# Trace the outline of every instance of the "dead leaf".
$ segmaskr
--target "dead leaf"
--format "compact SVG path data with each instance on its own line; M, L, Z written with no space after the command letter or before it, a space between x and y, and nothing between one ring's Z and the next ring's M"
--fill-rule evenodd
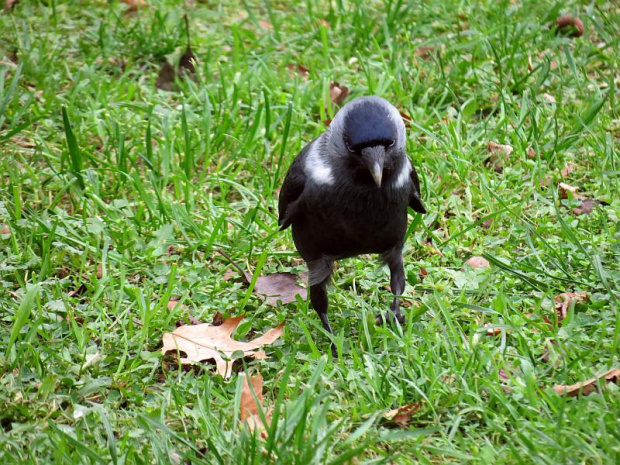
M571 306L572 305L587 300L588 296L586 291L583 292L575 293L566 292L568 293L562 293L555 297L555 307L557 314L558 320L558 324L561 324L566 317Z
M289 71L289 75L293 78L296 74L301 76L302 81L304 81L304 82L308 80L310 74L310 70L306 67L302 65L298 64L297 65L293 64L290 64L286 66Z
M0 226L0 234L5 238L9 237L11 233L10 229L8 225L3 224L1 225Z
M272 24L266 21L262 20L259 21L259 26L265 29L273 29L273 28Z
M223 323L224 322L224 318L221 312L217 311L213 318L212 322L212 326L221 326Z
M305 301L308 291L297 284L297 275L287 272L280 272L272 274L258 277L254 290L269 304L275 306L280 302L285 305L295 301L298 294ZM253 276L246 272L245 275L247 281L250 282Z
M556 33L565 35L571 37L581 37L584 32L584 26L582 21L579 18L566 15L557 18L555 22L556 28Z
M264 424L258 411L263 407L263 378L260 373L250 379L250 383L248 383L248 378L246 374L242 374L243 378L243 384L240 402L240 420L247 425L250 431L259 431L262 438L266 438L267 434L266 428L270 425L273 410L270 409L264 413L267 425ZM251 383L252 389L249 388Z
M285 305L296 300L296 295L300 295L303 300L306 300L307 294L307 290L297 285L297 277L294 273L281 272L265 276L258 277L254 287L254 291L269 304L275 306L280 302ZM222 250L218 248L218 252L229 261L245 280L248 285L251 283L253 275L245 271L227 254Z
M565 183L559 183L559 187L561 199L562 198L576 199L580 198L580 196L577 192L578 188L574 186L569 185Z
M489 336L494 336L501 335L504 331L507 335L510 331L508 329L491 325L492 324L488 323L483 326L486 328L486 335Z
M103 263L99 263L97 266L96 271L96 275L97 279L101 279L104 275Z
M492 166L495 171L501 171L505 163L509 161L510 156L513 150L513 147L509 145L503 145L492 141L487 143L487 152L491 154L485 163Z
M258 414L263 405L263 376L259 373L257 375L249 379L250 383L248 383L248 378L246 374L242 374L243 380L243 384L240 402L240 419L243 423L250 417ZM250 384L251 382L252 389L250 389Z
M430 58L434 49L434 47L430 46L419 46L414 52L414 56L418 57L423 60L426 60Z
M493 220L494 219L490 218L486 220L482 223L483 228L488 229L490 228L493 222Z
M465 266L469 266L472 268L479 269L483 269L490 268L490 264L489 261L482 257L476 256L471 256L464 264Z
M581 395L589 395L597 389L598 385L598 381L611 382L618 383L620 380L620 369L615 368L586 381L576 383L572 385L557 385L553 387L554 391L561 396L573 397Z
M229 359L235 351L242 351L246 357L261 359L267 357L263 350L258 350L261 346L273 343L283 334L284 322L275 328L268 330L264 335L249 342L240 342L231 338L232 333L236 330L243 316L224 319L222 326L215 326L205 323L197 325L188 325L179 327L171 333L164 333L163 338L162 354L164 355L169 352L184 352L186 357L180 357L180 362L185 365L212 359L216 365L217 373L228 379L232 373L232 360L224 360L223 356Z
M383 416L384 420L389 424L392 424L399 427L406 428L411 420L411 418L421 407L420 403L412 403L386 412Z
M564 177L566 177L573 172L575 167L574 163L568 163L561 171L561 175Z
M162 65L157 78L155 85L156 88L161 90L168 91L174 91L175 72L173 66L166 60Z
M171 311L178 305L181 298L180 296L171 296L168 301L167 307L169 311Z
M536 153L534 149L530 147L529 147L526 152L527 157L531 159L535 159L536 157Z
M328 127L329 127L332 121L331 119L325 119L324 121L323 119L323 124Z
M574 215L578 216L584 214L591 214L595 207L601 203L598 199L591 199L587 198L577 207L573 209Z
M402 110L399 110L399 112L401 116L406 127L409 128L411 127L411 124L413 120L411 116Z
M148 5L146 1L144 0L120 0L121 2L126 4L128 7L126 11L129 12L135 12L142 8L146 7Z
M341 86L338 82L334 82L330 84L330 98L333 103L337 105L342 104L347 97L349 93L349 89L345 86Z
M189 21L187 16L185 13L184 17L186 28L186 36L187 44L185 53L180 57L178 71L178 75L182 78L186 76L195 81L196 81L196 73L195 64L197 61L192 51L190 41L190 34Z
M4 6L4 10L7 11L11 9L17 5L18 1L19 0L6 0Z

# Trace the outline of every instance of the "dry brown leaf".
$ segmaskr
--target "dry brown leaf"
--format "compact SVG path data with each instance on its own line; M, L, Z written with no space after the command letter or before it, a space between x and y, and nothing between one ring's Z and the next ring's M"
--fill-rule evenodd
M574 397L580 395L589 395L597 389L598 381L611 382L617 383L620 382L620 369L615 368L586 381L576 383L572 385L557 385L553 387L555 392L562 396Z
M510 331L508 329L491 325L491 324L488 323L483 326L486 328L486 335L489 336L494 336L501 335L504 331L507 335Z
M595 207L601 203L599 200L587 198L577 207L572 210L575 215L589 214L593 211Z
M403 428L407 427L412 417L421 407L420 403L412 403L386 412L383 416L387 423L390 423Z
M157 78L155 85L155 87L161 90L168 91L174 91L175 72L173 66L166 60L162 65Z
M96 275L97 279L101 279L104 275L104 270L102 262L97 265L96 271Z
M288 64L287 68L292 79L295 75L299 75L304 82L308 80L310 74L310 70L306 67L302 65L298 64Z
M530 159L535 159L536 157L536 153L534 149L530 147L529 147L526 152L527 157Z
M556 33L561 33L570 37L581 37L584 32L584 26L582 21L579 18L566 15L557 18L555 22L556 28Z
M263 405L263 377L259 372L256 376L249 378L249 384L248 382L248 378L246 374L242 374L243 380L243 384L240 401L240 420L243 422L252 416L258 414ZM249 388L251 383L252 389ZM255 393L256 399L254 396Z
M481 269L490 268L490 264L489 261L482 257L476 256L471 256L464 264L464 265L468 265L472 268Z
M168 301L167 307L169 311L171 311L178 305L181 298L180 296L171 296Z
M573 172L575 167L574 163L568 163L561 171L561 175L564 177L566 177Z
M509 160L510 156L513 151L513 146L500 144L492 141L487 143L487 151L490 155L486 162L487 165L492 165L495 171L500 171L503 169L503 165Z
M258 277L254 287L255 292L269 304L275 306L280 302L285 305L295 301L298 294L305 301L307 294L307 290L297 284L297 275L287 272L280 272L272 274ZM245 277L248 283L252 280L252 275L246 272Z
M4 6L4 10L6 11L12 9L18 2L18 0L6 0Z
M146 1L144 0L120 0L121 2L126 4L128 6L127 11L130 12L135 12L139 10L139 9L147 6L148 5Z
M224 318L221 312L217 311L215 315L213 316L212 325L213 326L220 326L223 324L224 320Z
M559 183L559 187L560 193L561 198L574 199L578 199L581 197L578 193L578 188L574 186L569 185L565 183Z
M559 325L565 319L571 306L572 305L581 302L585 301L588 297L587 292L583 292L575 293L566 292L568 293L562 293L555 297L555 306L557 314Z
M423 60L427 60L431 55L434 50L434 47L430 46L419 46L414 52L414 56L418 57Z
M339 105L343 103L349 93L349 89L345 86L341 86L338 82L334 82L330 84L330 99L334 104Z
M264 424L258 410L263 407L263 378L260 373L250 379L249 384L247 374L242 374L243 378L243 384L240 402L240 420L248 425L249 431L259 431L262 438L266 438L267 434L266 428L270 425L272 414L272 408L264 413L267 425ZM250 390L250 383L252 388Z
M191 325L182 326L176 329L171 333L164 333L163 340L162 355L171 352L184 352L186 356L179 359L182 364L186 365L211 359L215 361L217 372L226 379L232 375L232 361L223 360L223 355L230 359L234 351L242 351L246 357L259 358L266 358L266 354L262 350L258 350L261 346L270 344L277 340L283 333L284 323L275 328L268 330L264 335L249 342L236 341L230 337L244 317L240 316L226 319L221 326L213 326L209 324Z
M273 29L273 28L272 24L266 21L262 20L259 21L259 26L265 29Z

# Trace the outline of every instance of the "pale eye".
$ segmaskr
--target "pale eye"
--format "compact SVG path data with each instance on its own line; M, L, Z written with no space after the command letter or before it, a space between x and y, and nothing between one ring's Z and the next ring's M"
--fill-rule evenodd
M356 152L349 146L349 145L345 143L345 145L348 151L352 153Z
M396 141L397 140L392 140L390 144L389 143L389 147L393 147L395 145Z

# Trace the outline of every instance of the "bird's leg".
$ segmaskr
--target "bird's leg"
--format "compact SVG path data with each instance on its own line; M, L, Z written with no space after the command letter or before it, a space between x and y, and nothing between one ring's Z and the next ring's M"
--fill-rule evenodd
M402 294L405 288L405 275L401 247L398 247L391 250L383 256L384 261L389 266L391 277L390 284L392 292L395 296L403 295ZM400 301L399 297L395 297L394 296L390 309L394 317L400 324L404 324L405 320L404 316L401 312L399 307ZM384 320L384 315L380 314L376 317L376 324L382 324ZM391 315L386 315L386 320L390 319Z
M333 262L325 259L321 259L313 262L308 262L310 277L310 298L312 306L317 313L325 330L333 336L333 331L330 324L327 313L328 305L327 285L330 279ZM332 341L331 348L334 358L337 358L337 352L335 344Z

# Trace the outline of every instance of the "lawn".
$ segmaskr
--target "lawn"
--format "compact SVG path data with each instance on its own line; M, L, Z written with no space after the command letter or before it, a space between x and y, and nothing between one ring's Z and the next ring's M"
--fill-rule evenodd
M214 1L72 2L20 0L0 14L0 463L27 463L618 463L620 459L620 391L616 375L567 392L560 387L591 379L620 366L620 177L618 89L620 6L617 2L461 1ZM325 130L348 90L345 102L362 95L379 94L401 109L408 126L408 153L421 178L426 215L412 213L404 254L407 279L404 326L375 327L374 315L390 306L389 274L373 256L339 262L330 291L330 316L340 357L334 361L318 317L303 299L270 306L252 288L258 276L305 270L288 232L277 231L277 196L287 168L304 145ZM232 377L223 379L209 362L187 367L161 352L163 335L180 325L212 321L219 311L225 318L245 314L234 338L247 341L284 322L283 337L265 348L267 360L237 359ZM264 406L271 419L265 431L253 431L239 419L243 372L264 377ZM196 66L173 79L187 46L185 13ZM556 19L563 14L582 19L583 27L556 28ZM250 285L241 278L239 267L253 276Z

